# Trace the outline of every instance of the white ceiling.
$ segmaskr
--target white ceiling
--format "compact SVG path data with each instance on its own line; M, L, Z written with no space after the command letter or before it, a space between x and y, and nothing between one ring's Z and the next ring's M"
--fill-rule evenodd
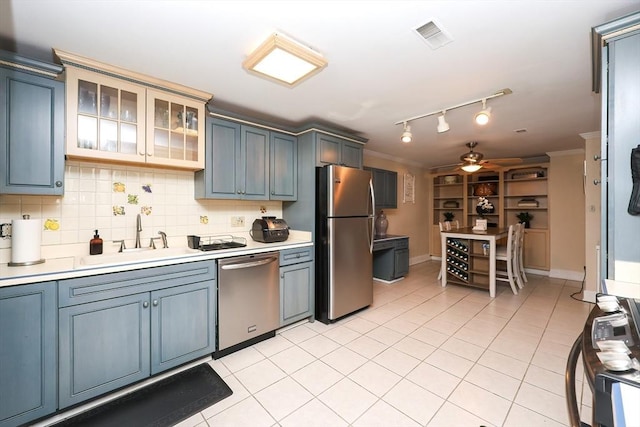
M45 59L56 48L213 93L215 106L295 126L311 121L331 124L368 138L367 149L428 167L457 162L468 141L480 141L476 151L484 153L485 158L531 156L583 147L579 134L600 129L600 95L591 92L590 28L640 9L640 0L434 1L278 1L0 0L0 48ZM284 87L247 73L240 67L245 57L272 32L281 32L324 54L330 64L325 70L294 88ZM436 133L436 115L411 122L414 139L409 145L398 141L403 128L394 122L489 95L503 88L511 88L513 94L488 101L494 112L490 124L482 128L471 122L481 103L450 111L446 116L452 130L443 134ZM450 44L434 51L411 30L434 19L455 39ZM514 129L528 129L524 134L515 134Z

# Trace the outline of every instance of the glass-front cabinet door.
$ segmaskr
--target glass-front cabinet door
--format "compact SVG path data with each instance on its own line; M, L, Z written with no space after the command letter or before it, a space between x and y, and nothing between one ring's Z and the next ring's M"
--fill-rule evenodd
M120 80L82 70L68 69L67 82L67 101L68 105L67 126L67 154L82 157L127 161L145 162L145 148L145 88Z
M204 106L200 103L181 97L161 92L154 91L149 89L147 93L147 121L149 125L147 129L147 162L160 165L187 167L201 170L204 166Z

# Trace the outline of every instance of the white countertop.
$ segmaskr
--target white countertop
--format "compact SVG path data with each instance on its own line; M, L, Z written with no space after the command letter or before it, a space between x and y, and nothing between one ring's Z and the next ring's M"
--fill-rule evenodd
M233 256L237 256L313 245L310 232L290 230L289 238L285 242L269 243L254 242L247 233L234 233L234 235L246 238L248 246L240 248L210 251L195 251L187 253L185 240L185 253L175 255L163 256L162 249L156 249L153 253L159 256L149 259L124 262L110 262L105 264L83 265L79 262L82 256L67 255L61 254L60 257L48 258L44 263L27 266L14 266L10 267L6 264L0 264L0 287L10 286L94 275L189 262L218 259ZM111 261L114 256L110 256Z
M640 283L632 283L613 280L607 279L603 279L603 292L607 294L622 297L629 298L640 299Z

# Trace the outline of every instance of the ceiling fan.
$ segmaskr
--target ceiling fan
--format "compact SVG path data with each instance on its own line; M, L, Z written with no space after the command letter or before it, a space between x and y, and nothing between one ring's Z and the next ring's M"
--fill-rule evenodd
M454 170L461 170L472 173L484 168L489 169L495 169L499 168L503 165L510 165L519 164L524 161L520 158L508 158L484 159L484 155L482 153L474 151L474 148L479 144L476 142L469 142L465 144L469 149L470 151L460 156L461 163L456 164ZM440 168L445 168L448 166L443 166ZM455 165L447 165L451 167Z

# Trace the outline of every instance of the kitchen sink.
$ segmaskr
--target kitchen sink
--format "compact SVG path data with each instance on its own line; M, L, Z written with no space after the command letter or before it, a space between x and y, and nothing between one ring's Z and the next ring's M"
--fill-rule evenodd
M87 268L106 265L111 265L133 263L171 258L193 254L201 254L202 252L196 249L192 249L187 247L181 247L179 248L165 248L161 249L145 248L126 249L122 252L109 254L77 257L75 261L75 268Z

